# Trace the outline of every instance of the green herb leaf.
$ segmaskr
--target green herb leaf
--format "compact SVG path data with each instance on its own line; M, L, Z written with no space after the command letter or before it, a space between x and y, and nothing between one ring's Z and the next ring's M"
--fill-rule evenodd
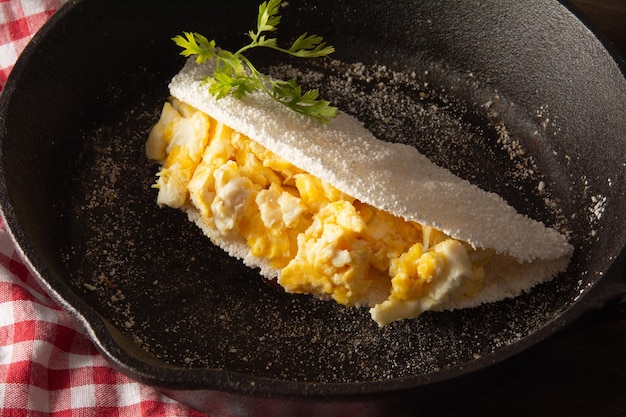
M300 57L309 58L324 56L334 52L334 47L330 46L327 46L322 37L315 35L309 35L304 33L294 41L289 51L292 55Z
M318 99L319 93L318 89L308 90L303 94L300 87L294 79L287 81L278 81L273 84L272 89L273 98L286 106L299 113L313 117L322 122L334 117L338 114L338 110L330 106L328 101Z
M198 63L202 63L215 57L215 46L216 44L214 40L209 41L207 38L202 35L197 33L183 32L183 35L178 35L172 39L179 47L183 48L181 55L188 57L193 55L197 55L196 62Z
M281 0L271 0L268 2L263 2L259 7L258 17L257 22L257 32L260 33L266 31L275 31L277 26L280 22L281 18L278 13L280 8Z
M210 41L201 34L186 32L173 38L174 42L183 49L181 55L187 57L195 55L198 64L215 59L215 72L205 80L209 87L209 92L218 99L231 95L239 99L255 91L263 91L278 102L297 112L314 118L322 123L326 123L338 114L338 110L327 101L319 99L319 90L309 90L303 93L300 87L295 80L283 81L271 79L259 72L243 53L249 49L261 47L273 49L296 57L307 58L324 57L334 52L334 48L326 44L321 36L305 33L299 36L288 49L279 47L277 39L273 37L268 37L263 33L276 31L281 20L280 11L281 0L269 0L259 5L256 31L251 30L247 33L251 42L233 53L217 47L215 39Z

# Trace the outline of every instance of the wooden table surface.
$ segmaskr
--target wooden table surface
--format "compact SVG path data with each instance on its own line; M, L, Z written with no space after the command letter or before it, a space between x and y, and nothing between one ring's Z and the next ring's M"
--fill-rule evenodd
M563 332L552 337L497 369L481 387L477 394L473 394L452 409L442 412L445 417L537 416L564 417L626 417L626 302L602 311L588 315ZM570 0L575 12L621 52L626 58L626 0Z

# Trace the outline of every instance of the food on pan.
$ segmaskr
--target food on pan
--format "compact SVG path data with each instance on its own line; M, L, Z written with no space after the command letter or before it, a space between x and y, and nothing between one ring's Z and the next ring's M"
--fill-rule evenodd
M358 120L341 112L320 118L290 108L265 91L252 89L239 97L228 95L217 96L208 89L206 79L216 73L216 59L200 63L191 58L170 83L171 98L163 106L161 117L152 130L146 144L147 156L161 163L156 184L158 204L180 209L216 244L251 267L258 267L265 278L274 279L288 292L312 294L348 306L369 306L371 316L381 327L396 320L418 317L423 311L465 308L518 295L540 282L547 281L566 268L573 249L562 234L513 210L500 196L486 192L434 164L411 146L384 142L374 137Z

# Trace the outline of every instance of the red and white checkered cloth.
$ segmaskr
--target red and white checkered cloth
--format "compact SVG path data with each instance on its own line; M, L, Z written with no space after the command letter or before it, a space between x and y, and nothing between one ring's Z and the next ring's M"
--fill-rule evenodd
M100 355L80 324L74 317L60 308L40 287L20 257L11 238L0 222L0 417L42 416L63 417L86 416L185 416L200 417L204 415L172 400L152 388L134 381L112 369L104 357ZM0 91L4 85L17 58L32 36L66 0L0 0Z
M4 85L12 68L19 55L35 32L39 29L52 14L65 3L66 0L0 0L0 92Z

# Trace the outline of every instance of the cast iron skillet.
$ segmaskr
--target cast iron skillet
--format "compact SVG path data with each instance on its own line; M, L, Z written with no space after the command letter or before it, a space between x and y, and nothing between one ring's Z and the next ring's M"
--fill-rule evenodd
M473 309L431 314L378 329L365 310L347 309L307 297L283 294L213 246L177 211L157 208L152 184L157 167L144 159L143 144L167 94L167 82L183 63L170 38L184 30L200 32L232 49L242 44L256 17L256 2L125 2L71 1L37 35L17 63L1 99L0 185L3 219L38 278L62 306L77 315L105 356L121 371L211 415L326 415L332 409L363 415L399 414L418 399L424 409L434 407L432 394L453 381L464 389L467 376L517 354L562 329L586 312L623 296L626 230L621 214L625 212L626 90L622 60L611 56L597 38L560 3L549 1L492 2L430 1L369 2L342 0L328 2L291 0L285 9L279 37L288 41L304 31L321 34L337 48L334 61L292 62L268 53L257 56L269 72L279 74L305 67L303 83L318 88L345 111L356 115L383 140L409 142L440 164L488 190L497 192L519 210L565 232L577 249L569 269L557 279L522 296Z

